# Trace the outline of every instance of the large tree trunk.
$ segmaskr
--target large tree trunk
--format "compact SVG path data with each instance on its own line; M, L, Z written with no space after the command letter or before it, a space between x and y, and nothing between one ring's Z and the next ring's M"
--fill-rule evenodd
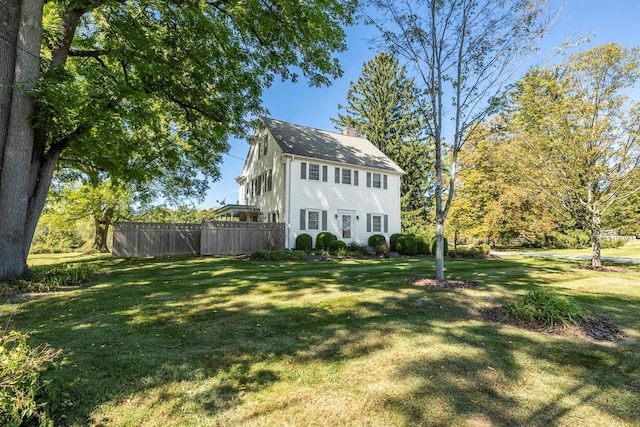
M9 90L3 90L0 105L9 105L9 112L3 111L0 115L0 135L5 135L0 160L1 167L0 176L0 280L9 280L21 275L26 271L26 259L35 228L29 230L29 212L34 213L38 209L33 203L33 188L40 184L32 177L32 160L34 140L34 128L31 121L35 108L35 100L28 92L35 87L39 76L40 66L40 49L42 33L42 16L44 0L34 0L24 1L19 4L11 0L5 0L2 4L2 12L15 13L19 12L19 22L17 27L11 23L15 16L2 16L2 25L17 32L8 36L9 41L15 40L15 44L7 47L15 52L7 57L14 60L3 64L2 79L6 78L9 74L4 67L13 67L13 78L7 82L11 85Z
M591 210L592 215L591 230L592 234L591 238L592 242L592 267L598 268L602 266L601 257L601 244L600 240L601 232L601 213L596 207Z
M20 19L20 13L21 5L19 0L0 0L0 34L7 38L0 43L0 78L0 176L1 178L4 152L8 130L8 126L11 108L12 96L12 86L14 82L16 46Z

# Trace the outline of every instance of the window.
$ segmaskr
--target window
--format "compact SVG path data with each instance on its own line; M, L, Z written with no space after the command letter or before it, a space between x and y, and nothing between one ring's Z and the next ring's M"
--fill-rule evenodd
M372 176L372 187L375 188L381 188L381 175L377 173L373 173Z
M272 191L272 171L271 169L251 180L251 195L252 197L260 195L267 192Z
M318 230L319 228L319 212L317 211L308 211L308 229L311 230Z
M382 219L380 215L372 215L372 232L381 232L382 228Z
M309 164L309 175L308 173L309 180L313 180L318 181L320 180L320 169L318 164Z
M320 181L320 164L308 164L305 162L301 162L301 174L300 179L307 179L316 181ZM327 179L326 176L327 175L326 166L323 166L323 172L322 181L326 182Z
M261 187L262 189L263 194L272 190L272 170L270 169L261 175L260 178L262 183Z
M300 230L318 230L327 231L327 221L328 215L326 210L310 210L300 209Z
M366 177L366 186L369 187L387 189L388 185L388 176L379 174L380 173L375 173L367 172Z
M382 232L387 233L388 231L388 215L378 214L367 214L367 232L380 233Z
M264 136L259 138L257 144L258 158L260 158L267 154L268 150L268 139L267 135Z
M342 184L351 184L351 169L342 169Z

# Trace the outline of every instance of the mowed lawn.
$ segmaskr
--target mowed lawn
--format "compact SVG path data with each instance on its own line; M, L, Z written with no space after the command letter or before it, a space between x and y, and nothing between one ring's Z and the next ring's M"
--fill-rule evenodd
M447 275L478 282L474 289L425 288L410 284L406 279L433 275L433 259L407 259L340 260L294 263L266 262L219 258L120 260L75 257L73 261L99 263L102 272L91 285L45 294L0 297L0 319L4 328L29 333L32 346L45 342L63 351L53 387L57 394L56 424L113 426L212 426L221 425L276 426L404 426L427 425L611 426L640 425L640 266L629 266L629 272L597 272L575 268L576 261L541 259L446 260ZM573 298L587 309L606 316L621 328L627 338L616 342L593 342L572 333L560 336L484 321L479 309L495 307L536 288L552 288Z

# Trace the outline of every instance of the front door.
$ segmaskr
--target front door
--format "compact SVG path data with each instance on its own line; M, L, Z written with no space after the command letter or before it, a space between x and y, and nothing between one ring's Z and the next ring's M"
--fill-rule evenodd
M344 212L341 216L342 219L341 224L341 239L346 243L350 243L353 238L353 214L344 214Z

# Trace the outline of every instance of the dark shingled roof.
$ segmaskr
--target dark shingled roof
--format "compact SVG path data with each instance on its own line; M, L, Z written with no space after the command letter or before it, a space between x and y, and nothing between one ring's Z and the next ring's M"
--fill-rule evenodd
M289 123L269 118L263 117L262 120L284 153L314 159L347 164L366 168L379 169L404 174L404 171L369 141L365 138L345 135Z

